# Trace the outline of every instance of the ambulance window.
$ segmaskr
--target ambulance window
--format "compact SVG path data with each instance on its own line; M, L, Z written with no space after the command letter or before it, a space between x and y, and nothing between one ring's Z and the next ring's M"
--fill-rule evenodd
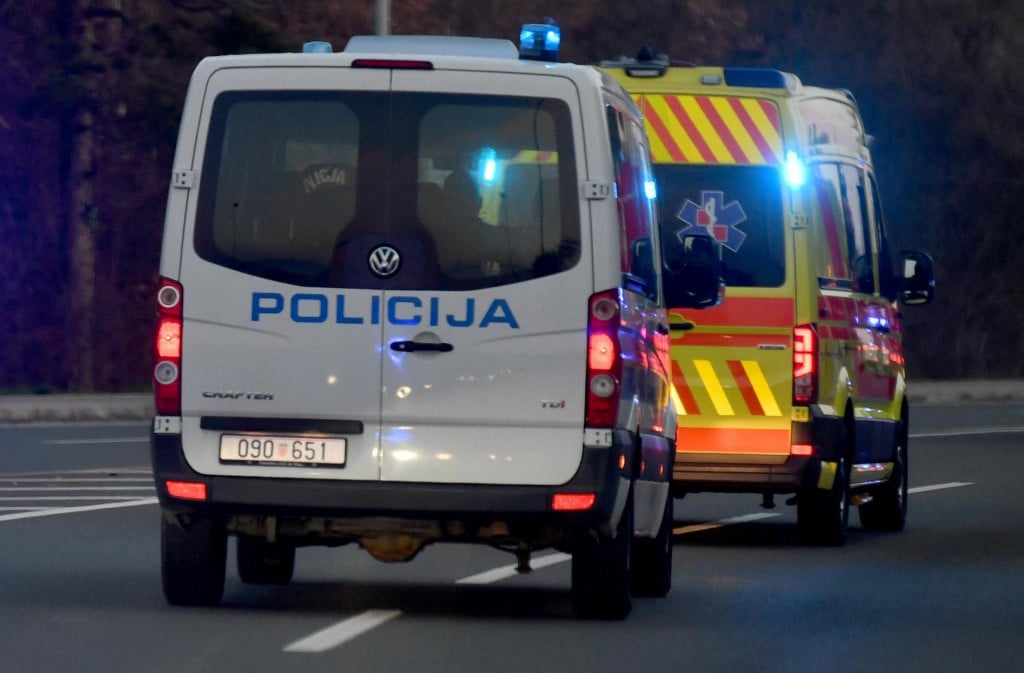
M846 227L842 199L842 188L837 164L818 164L813 167L815 195L822 222L822 230L817 235L817 247L816 252L818 281L822 287L841 288L852 288L852 283L849 267L849 257L846 250L847 239L845 233Z
M873 228L875 235L875 239L878 243L878 256L880 293L891 300L895 300L898 291L897 282L894 271L893 258L891 247L887 234L877 185L873 175L869 175L869 182L871 193Z
M655 237L656 229L656 213L654 203L654 180L649 161L649 153L645 143L644 130L637 120L608 105L607 111L613 163L615 170L615 195L619 219L620 237L620 262L622 271L628 283L631 279L638 279L642 285L641 291L653 300L658 298L660 291Z
M853 289L858 292L874 293L874 268L870 228L863 170L852 165L842 165L840 169L842 179L844 212L847 224L846 230L848 251L853 280Z
M219 95L214 105L200 184L195 243L198 254L208 260L255 275L306 285L320 282L329 265L336 236L352 221L355 208L360 121L351 107L341 100L315 93L291 92L232 92Z
M756 166L688 164L655 164L654 169L658 185L658 202L663 254L670 270L684 236L691 234L712 235L721 243L726 284L730 287L777 287L782 285L786 278L782 193L779 169L774 166ZM671 275L666 275L665 284L671 283Z

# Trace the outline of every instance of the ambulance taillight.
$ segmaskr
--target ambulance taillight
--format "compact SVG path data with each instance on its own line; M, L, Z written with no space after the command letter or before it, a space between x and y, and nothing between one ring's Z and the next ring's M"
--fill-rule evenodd
M617 413L622 364L619 336L621 306L617 291L612 290L591 296L589 303L587 373L586 427L614 428Z
M154 354L153 385L156 415L179 415L181 408L181 381L180 376L182 345L182 288L180 284L163 278L157 294L158 320L154 345Z
M816 401L818 382L818 341L816 332L813 325L803 325L794 327L793 334L793 404L807 404Z

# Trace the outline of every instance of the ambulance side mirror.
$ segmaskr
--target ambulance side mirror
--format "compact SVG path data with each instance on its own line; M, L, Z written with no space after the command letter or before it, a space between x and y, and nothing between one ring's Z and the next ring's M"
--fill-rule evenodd
M926 252L914 250L900 252L901 272L901 290L900 295L903 305L922 305L930 302L934 297L936 283L933 260Z
M725 285L722 276L722 267L719 243L712 237L702 234L688 235L666 247L664 284L667 304L670 308L710 308L718 305L725 299Z

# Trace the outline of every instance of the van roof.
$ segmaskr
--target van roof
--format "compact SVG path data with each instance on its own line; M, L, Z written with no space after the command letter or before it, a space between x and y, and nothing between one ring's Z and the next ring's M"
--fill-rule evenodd
M482 58L500 58L517 60L520 56L516 47L510 40L459 36L408 35L362 35L350 37L343 52L364 54L371 53L464 56Z

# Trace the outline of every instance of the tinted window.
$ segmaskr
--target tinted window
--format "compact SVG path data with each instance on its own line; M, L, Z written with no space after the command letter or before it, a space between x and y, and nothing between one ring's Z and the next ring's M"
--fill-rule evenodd
M533 278L566 270L579 260L579 214L569 109L560 101L522 97L356 92L237 92L219 95L214 107L200 186L195 242L198 253L207 260L254 275L307 286L473 289ZM370 273L369 253L385 243L402 254L399 270L385 280Z
M620 265L628 284L637 284L637 288L653 300L658 298L660 289L656 262L657 250L653 244L657 221L654 203L654 180L652 175L645 135L640 121L609 106L607 110L613 163L615 170L615 194L620 232Z
M863 169L843 164L840 168L843 191L843 204L847 226L848 250L853 279L853 287L856 292L874 293L874 268L867 205L867 197L865 187Z
M781 181L777 167L751 166L715 166L672 164L655 164L663 255L670 262L676 256L683 236L696 233L712 234L721 244L726 285L734 287L773 287L782 285L785 279L785 260ZM664 283L672 283L670 275L666 275Z

